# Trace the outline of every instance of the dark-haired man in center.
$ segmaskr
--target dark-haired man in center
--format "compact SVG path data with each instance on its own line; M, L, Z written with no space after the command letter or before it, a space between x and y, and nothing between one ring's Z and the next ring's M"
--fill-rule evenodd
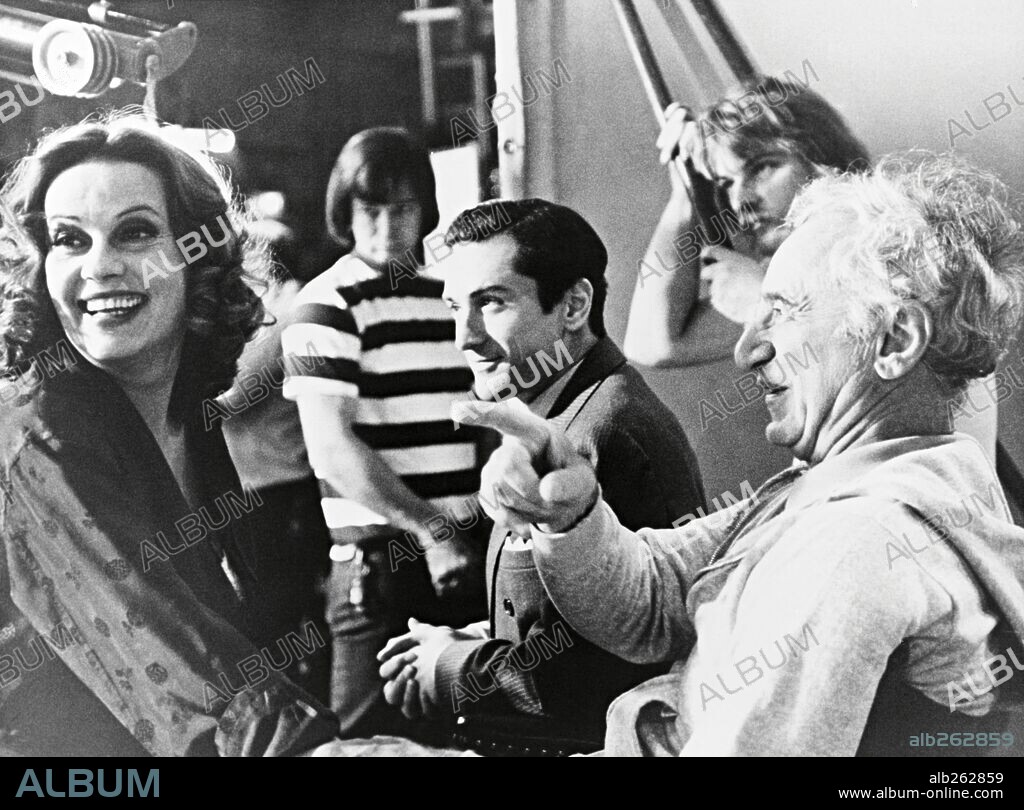
M516 399L563 429L577 450L593 461L603 494L624 524L639 526L652 521L664 528L705 504L695 456L679 423L626 360L604 327L607 251L593 228L573 210L539 199L488 202L462 213L447 231L445 242L453 250L443 263L444 300L456 318L456 341L474 372L473 396L481 400ZM524 737L601 742L606 709L612 699L632 685L666 670L662 667L633 665L585 641L558 615L533 565L530 526L498 525L491 535L487 560L490 620L458 630L411 622L409 633L391 640L380 655L387 699L407 714L476 715L474 740L487 747L489 730L508 730L510 716L539 718L535 724L520 724Z

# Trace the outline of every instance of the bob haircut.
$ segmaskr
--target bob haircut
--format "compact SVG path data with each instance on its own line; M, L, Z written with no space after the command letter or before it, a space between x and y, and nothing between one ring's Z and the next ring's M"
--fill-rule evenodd
M264 246L248 234L243 213L235 203L225 177L205 155L174 142L150 120L129 110L96 119L90 119L46 134L32 152L18 162L0 192L12 215L0 225L0 241L12 246L17 240L16 230L27 232L36 256L18 261L5 260L0 272L0 372L9 377L26 371L31 358L65 337L47 290L43 265L50 246L44 215L44 199L52 181L68 168L88 162L120 162L138 164L155 172L163 181L172 233L181 246L182 237L193 234L189 247L200 241L207 250L185 266L187 332L171 398L170 417L182 422L204 398L215 395L230 387L242 348L263 321L263 308L258 296L246 282L246 278L264 280L269 276L269 257ZM191 260L198 247L186 256Z
M330 177L326 195L326 217L328 230L335 241L347 251L353 249L352 222L352 199L356 198L372 204L383 204L405 183L409 184L420 207L421 217L421 230L415 251L417 261L423 263L423 239L437 227L439 215L436 199L436 183L428 152L414 141L405 129L394 127L379 127L361 131L349 139L340 152Z

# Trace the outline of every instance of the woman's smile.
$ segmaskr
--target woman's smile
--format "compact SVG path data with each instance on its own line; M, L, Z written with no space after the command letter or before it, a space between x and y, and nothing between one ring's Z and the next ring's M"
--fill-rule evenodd
M165 256L181 258L171 228L162 182L156 173L143 165L123 162L92 161L74 166L55 177L45 197L45 210L50 246L45 259L47 289L62 325L72 343L90 362L120 376L128 372L173 373L186 329L185 304L185 273L153 273Z

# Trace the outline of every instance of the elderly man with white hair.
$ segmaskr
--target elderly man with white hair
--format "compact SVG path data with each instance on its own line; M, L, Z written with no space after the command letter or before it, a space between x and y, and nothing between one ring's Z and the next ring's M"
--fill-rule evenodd
M757 372L767 393L767 441L791 449L797 463L766 482L751 499L676 529L627 531L604 502L588 461L575 454L560 433L508 404L493 406L482 416L507 436L484 470L482 490L497 492L493 516L532 535L534 556L550 598L567 621L584 636L620 657L639 662L678 659L671 672L623 695L609 709L606 749L609 754L742 755L962 755L1005 744L1006 706L1024 684L1024 531L1014 526L995 473L975 440L951 431L948 413L971 379L990 374L1018 325L1024 299L1024 239L999 181L949 158L885 161L868 175L825 177L803 191L790 214L793 231L774 256L764 279L762 312L745 330L734 351L739 366ZM810 358L809 363L783 363L786 356Z

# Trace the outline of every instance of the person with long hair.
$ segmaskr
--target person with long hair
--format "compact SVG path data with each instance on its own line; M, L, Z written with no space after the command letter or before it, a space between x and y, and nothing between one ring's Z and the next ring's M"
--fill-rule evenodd
M761 286L769 261L789 233L786 216L798 192L813 180L829 174L862 173L871 167L870 155L836 107L800 81L760 75L738 86L697 115L675 103L666 110L667 120L657 142L663 165L680 155L713 184L718 209L702 227L679 177L672 171L672 193L640 264L623 345L626 356L639 364L660 368L690 367L730 359L744 325L759 304ZM983 413L949 415L956 428L976 438L994 462L997 430L996 407L988 408ZM733 413L718 399L723 411L702 401L700 417L701 430ZM968 401L992 399L985 390L987 379L969 383ZM748 425L741 416L731 427L745 434Z
M704 232L680 177L671 171L672 192L640 266L624 342L625 353L634 361L654 367L680 367L729 358L751 306L756 305L767 263L787 234L784 219L799 189L826 171L864 171L870 166L869 155L837 110L818 93L796 82L764 75L743 84L697 115L675 103L666 110L667 120L658 140L661 163L668 164L678 155L690 160L697 171L714 184L718 210ZM708 297L700 296L701 280L708 282Z
M277 673L296 651L291 639L263 639L253 548L246 542L248 522L259 518L260 501L240 487L220 430L204 430L204 407L231 384L242 347L263 320L262 306L244 276L261 273L266 254L249 235L226 180L206 157L173 142L155 124L140 116L125 114L80 123L48 134L13 170L1 192L10 212L0 228L5 254L0 272L0 358L5 383L0 418L4 495L0 509L0 681L0 744L19 752L46 755L279 755L299 753L331 738L337 727L327 710Z

